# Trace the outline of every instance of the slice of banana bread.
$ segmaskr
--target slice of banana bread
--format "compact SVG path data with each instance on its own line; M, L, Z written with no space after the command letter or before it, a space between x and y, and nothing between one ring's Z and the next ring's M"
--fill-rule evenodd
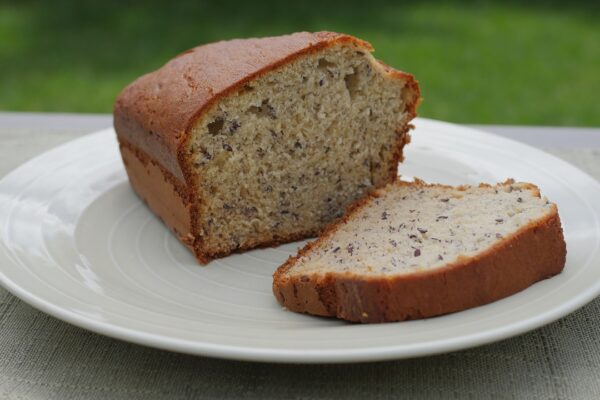
M273 291L278 301L289 310L367 323L424 318L458 311L492 302L520 291L538 281L560 273L565 265L566 246L556 205L541 198L538 188L531 184L509 181L495 186L483 185L478 187L429 185L419 181L413 183L397 182L378 190L352 207L344 217L326 230L321 237L307 245L274 273Z
M409 140L408 131L420 97L417 83L411 75L397 71L374 59L369 44L351 36L330 32L304 33L278 37L226 41L200 46L180 55L158 70L140 78L124 89L115 103L114 122L123 159L133 188L195 254L200 263L239 250L295 240L316 234L353 202L374 188L383 186L395 178L403 147Z

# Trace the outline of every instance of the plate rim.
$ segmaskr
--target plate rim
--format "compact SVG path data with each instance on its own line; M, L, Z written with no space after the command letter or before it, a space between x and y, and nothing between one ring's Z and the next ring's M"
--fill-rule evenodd
M113 338L144 346L181 353L234 360L285 363L345 363L379 361L412 358L456 351L481 346L519 335L551 323L586 305L600 295L600 280L588 285L586 289L567 301L538 315L503 326L489 329L455 338L436 340L407 345L391 345L374 348L305 350L301 349L271 349L249 346L222 344L182 339L121 326L108 322L98 320L90 316L80 314L52 303L25 289L15 282L0 267L0 285L27 304L47 314L78 327ZM549 153L524 143L479 129L426 118L417 118L414 124L430 124L453 130L458 129L501 140L511 145L520 146L547 158L558 164L571 169L595 184L595 189L600 192L600 183L590 175L571 164ZM7 181L19 175L23 169L54 152L60 152L64 147L72 146L74 142L89 140L91 136L114 134L114 128L108 128L90 133L47 150L26 161L0 178L0 193ZM0 258L6 262L21 263L12 259L3 241L0 250Z

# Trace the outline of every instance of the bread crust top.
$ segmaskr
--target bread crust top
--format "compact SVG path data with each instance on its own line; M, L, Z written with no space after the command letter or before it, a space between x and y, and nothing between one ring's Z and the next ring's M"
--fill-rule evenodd
M189 131L201 114L217 101L249 81L302 55L329 47L342 42L351 43L369 52L373 50L369 43L348 35L331 32L298 32L290 35L252 39L238 39L207 44L190 49L171 60L158 70L142 76L129 85L119 94L114 107L114 127L119 137L146 153L182 182L191 176L185 169L184 150ZM409 84L418 90L418 86L411 75L385 67L388 73L408 80ZM413 108L408 113L416 113Z

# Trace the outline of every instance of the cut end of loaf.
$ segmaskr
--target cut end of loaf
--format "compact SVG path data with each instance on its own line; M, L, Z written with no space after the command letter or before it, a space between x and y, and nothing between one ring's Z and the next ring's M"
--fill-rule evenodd
M340 221L332 226L317 240L309 244L275 272L273 290L280 303L290 310L337 317L360 322L383 322L428 317L461 310L490 302L517 292L539 280L559 273L564 266L566 250L556 206L540 196L539 190L534 185L508 181L495 186L456 187L399 182L377 191L369 198L361 202Z
M385 185L396 177L397 163L402 159L402 148L409 140L408 131L418 97L418 88L411 77L383 66L370 55L370 48L359 42L339 43L304 55L245 84L210 109L193 127L187 149L188 159L199 201L195 223L198 233L196 252L204 260L236 251L298 239L317 234L326 224L339 217L346 207L375 188Z

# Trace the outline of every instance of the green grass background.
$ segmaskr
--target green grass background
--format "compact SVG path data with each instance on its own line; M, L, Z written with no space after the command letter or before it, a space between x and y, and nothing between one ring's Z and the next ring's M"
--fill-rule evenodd
M201 43L227 38L274 35L301 30L332 30L350 33L370 41L376 49L376 56L395 67L415 74L421 85L424 99L420 112L422 116L463 123L475 123L600 126L600 10L598 1L502 1L357 1L201 1L18 1L8 2L0 0L0 110L25 111L110 112L115 97L122 87L139 75L157 68L175 54Z

